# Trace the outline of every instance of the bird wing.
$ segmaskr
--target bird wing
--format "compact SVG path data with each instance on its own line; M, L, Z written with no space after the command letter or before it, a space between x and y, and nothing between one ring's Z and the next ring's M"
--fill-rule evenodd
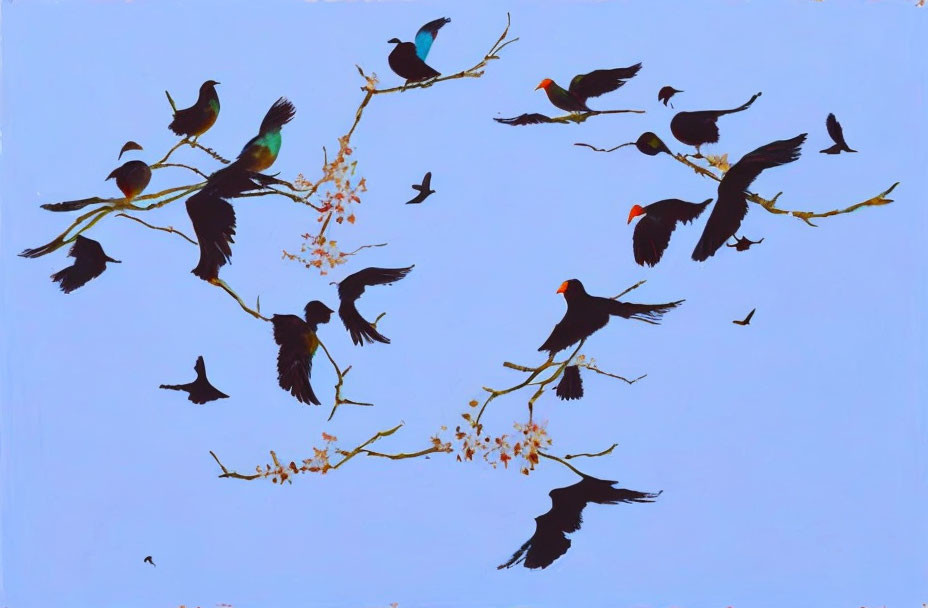
M354 304L355 300L351 299L346 299L341 301L338 311L339 316L350 335L353 343L358 346L362 346L366 343L380 342L386 344L390 344L390 339L380 334L372 324L362 317Z
M718 187L718 199L710 215L702 235L693 252L692 259L696 261L703 261L710 257L730 238L737 232L748 209L746 194L747 189L763 170L793 162L800 156L800 148L807 134L801 134L791 139L775 141L758 148L741 158L724 176Z
M624 302L605 298L597 298L597 300L603 302L610 315L619 316L623 318L643 321L652 324L658 324L664 314L670 310L679 306L684 300L661 304L641 304Z
M124 144L119 153L118 160L122 158L121 157L125 152L133 150L143 150L142 146L136 142L130 140Z
M749 323L754 315L756 308L749 312L747 316L744 320L744 323L747 324Z
M547 351L554 354L588 337L605 326L608 322L608 315L579 313L569 307L561 321L557 323L550 335L538 351Z
M390 284L404 278L415 265L404 268L388 268L370 267L363 269L348 276L339 283L338 292L341 300L355 300L364 293L365 287L379 285Z
M234 209L231 204L208 190L204 190L189 198L185 204L197 237L200 253L199 263L191 272L205 281L218 278L219 269L230 261L231 253L231 244L234 240L236 221Z
M669 243L670 237L678 222L688 223L696 219L705 209L712 199L697 204L675 199L669 199L648 205L647 212L635 228L633 235L633 251L636 262L640 265L654 266L659 262Z
M405 204L418 204L423 202L429 196L426 192L421 190L421 186L412 186L418 190L419 190L419 194L418 194L412 199L406 202Z
M437 36L438 30L451 21L449 18L439 18L424 25L419 29L416 35L415 40L416 55L424 62L427 57L432 44Z
M78 235L68 254L75 259L74 263L51 276L52 280L59 283L60 289L65 293L69 293L82 286L91 280L101 275L105 270L108 258L99 242L89 238Z
M584 103L589 97L596 97L619 88L624 85L626 80L635 76L643 65L639 63L632 66L622 68L595 70L589 73L575 76L571 81L567 91Z
M424 192L428 192L431 188L430 187L432 174L429 170L425 175L422 182L422 187Z
M195 364L194 369L197 375L197 379L206 379L206 373L205 364L204 360L202 356L198 356Z
M844 138L842 127L832 112L826 117L826 126L828 134L836 144L843 146L847 145Z
M277 362L279 386L288 391L302 403L321 404L311 388L310 380L313 354L318 343L314 333L304 321L295 315L276 315L272 315L273 333L275 341L280 347Z
M502 124L505 124L513 126L518 126L556 122L547 116L539 113L524 113L518 116L510 118L494 118L494 120Z

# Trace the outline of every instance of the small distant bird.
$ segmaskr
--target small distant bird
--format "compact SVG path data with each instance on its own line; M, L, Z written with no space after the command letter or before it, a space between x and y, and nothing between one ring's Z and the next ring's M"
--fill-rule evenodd
M390 344L390 339L380 334L374 326L362 317L355 306L355 302L364 292L366 287L377 285L389 285L404 278L415 266L403 268L387 268L369 267L350 275L338 283L338 293L340 301L338 313L345 327L349 332L353 343L359 346L376 341L386 344Z
M753 245L759 244L763 242L764 238L762 238L758 241L751 241L745 237L740 238L735 235L736 243L734 244L730 244L726 243L726 247L736 248L737 251L744 251L749 249Z
M616 481L598 479L587 475L582 475L582 480L574 485L552 490L549 494L552 504L551 509L544 514L535 518L536 523L534 535L519 548L507 562L499 566L498 569L509 568L521 562L528 569L546 568L568 551L573 542L565 535L579 531L582 524L582 512L588 504L652 503L662 492L652 493L642 492L614 487Z
M827 132L835 143L834 145L828 148L821 150L820 153L831 154L838 154L842 152L856 153L857 151L849 148L844 138L843 129L832 112L827 116L826 123Z
M152 566L156 566L156 565L153 561L153 560L152 556L148 555L150 556L146 556L143 561L152 565Z
M397 45L389 55L388 62L391 69L398 75L406 79L407 84L426 80L440 76L439 72L427 65L425 61L438 32L443 26L451 21L449 18L439 18L428 23L421 27L417 33L414 42L403 42L396 38L389 39L388 43Z
M621 144L608 149L598 148L586 143L576 143L573 145L587 147L600 152L611 152L620 148L633 145L642 153L649 156L655 156L662 152L672 156L673 154L666 145L657 135L652 132L645 132L634 142L630 142Z
M136 142L130 140L124 144L119 153L118 160L120 160L122 155L127 151L138 150L143 150L142 146Z
M576 279L571 279L561 284L556 293L564 295L567 305L567 312L538 351L548 351L551 357L560 351L586 338L606 326L611 316L616 316L643 321L657 325L663 314L681 304L684 300L662 304L636 304L590 295L586 292L582 283Z
M675 138L684 144L696 147L696 157L701 157L700 147L707 143L717 143L719 139L719 133L717 121L720 116L743 111L749 108L762 93L758 92L746 103L736 108L727 110L712 110L688 112L684 111L676 114L673 118L670 125L671 131Z
M698 218L712 200L711 198L699 203L693 203L675 199L666 199L644 206L634 205L629 212L628 223L630 224L635 217L643 216L634 229L633 240L633 250L635 261L642 266L647 265L653 267L659 262L668 245L672 233L679 222L686 224Z
M199 136L209 130L217 120L220 109L219 99L215 87L219 82L212 80L207 80L200 87L197 101L192 106L174 112L172 121L169 125L169 129L178 135L195 140ZM167 97L171 99L170 95L166 90Z
M575 76L571 81L568 90L564 89L548 78L543 79L536 89L544 89L550 102L556 107L567 112L588 112L593 111L587 105L587 100L618 89L624 85L627 80L635 76L641 68L641 62L632 66L623 68L595 70L589 73Z
M427 172L424 177L421 185L413 184L411 187L419 193L416 197L404 204L418 204L423 202L432 194L436 192L430 189L431 178L432 174L431 172Z
M310 384L312 360L318 348L319 342L316 336L318 325L328 323L333 311L320 301L315 300L308 303L304 309L305 320L295 315L284 315L274 314L271 318L274 340L280 346L277 360L278 382L280 387L290 392L299 402L321 405Z
M758 177L763 170L790 163L799 158L801 146L807 137L804 133L788 140L778 140L760 147L745 155L726 172L718 186L717 200L707 222L702 235L693 252L692 259L696 261L704 261L715 254L720 247L736 234L748 209L746 192L751 183Z
M677 93L685 92L684 91L676 89L670 86L665 86L660 89L658 96L658 100L667 106L670 99L672 97ZM671 102L670 107L673 108L673 104Z
M198 356L195 364L196 378L193 382L179 385L171 385L161 384L158 388L173 390L188 392L188 399L195 404L204 404L211 401L230 397L214 387L209 381L207 377L204 360L202 356Z
M578 365L570 365L565 368L561 379L556 388L556 395L563 400L570 400L583 398L583 390L582 381Z
M756 308L750 311L744 320L737 320L731 321L735 324L744 326L749 325L752 318L756 310Z
M122 263L106 255L100 243L92 239L78 235L67 256L75 258L74 264L52 275L52 280L59 283L61 291L69 293L82 286L91 280L101 275L106 268L106 262Z
M110 173L106 179L116 179L116 185L126 198L126 204L130 203L133 199L143 192L150 182L152 175L151 169L145 162L138 160L132 160L125 163Z

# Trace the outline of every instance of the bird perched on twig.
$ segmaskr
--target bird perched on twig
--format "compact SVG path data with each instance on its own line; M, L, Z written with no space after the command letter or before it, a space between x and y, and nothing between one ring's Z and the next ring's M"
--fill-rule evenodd
M667 106L670 99L672 97L677 93L685 92L684 91L676 89L670 86L663 86L659 91L658 96L658 100ZM671 102L670 107L673 108L673 104Z
M835 143L831 147L821 150L820 153L831 154L838 154L842 152L856 153L857 151L849 148L844 138L842 127L832 112L826 117L826 127L829 135Z
M301 403L321 405L310 384L312 361L320 343L316 335L318 325L328 323L333 311L320 301L315 300L308 303L304 308L305 321L296 315L284 315L274 314L271 319L274 339L279 346L277 365L279 386L288 391Z
M751 241L744 237L740 238L735 235L736 243L734 244L730 244L726 243L726 246L732 248L736 248L737 251L744 251L749 249L753 245L759 244L763 242L765 238L762 238L758 241Z
M59 283L61 291L69 293L81 287L91 280L99 276L105 271L107 262L122 263L106 255L100 243L82 235L78 235L67 256L75 258L74 264L50 276L52 280Z
M212 80L207 80L200 87L197 101L190 107L174 111L173 119L168 128L180 137L191 138L194 142L201 135L210 129L217 120L220 109L219 99L215 87L219 82ZM174 103L169 93L165 92L173 107Z
M389 55L388 62L391 69L398 75L406 79L407 84L426 80L440 76L439 72L427 65L425 61L438 32L443 26L451 21L449 18L439 18L428 23L421 27L415 36L415 42L403 42L396 38L389 39L388 43L397 45Z
M424 177L421 184L413 184L411 187L418 192L417 196L404 204L419 204L425 201L431 194L435 193L435 190L430 189L432 172L427 172Z
M542 80L535 90L544 89L549 100L555 107L568 112L589 112L593 110L587 106L587 100L618 89L638 73L642 64L638 63L632 66L621 68L595 70L589 73L575 76L566 91L551 79L547 78Z
M161 384L158 388L187 392L189 400L196 404L204 404L208 402L224 398L228 398L229 396L215 388L209 381L206 372L204 358L198 355L194 368L196 372L196 379L192 382L186 384L174 385Z
M378 285L389 285L404 278L415 266L403 268L387 268L369 267L350 275L337 284L340 303L338 313L354 344L359 346L376 341L386 344L390 344L390 339L380 334L374 326L360 315L355 305L356 300L364 293L366 287Z
M670 124L671 131L675 138L684 144L696 147L696 157L701 157L700 147L707 143L715 143L719 141L719 133L717 121L720 116L743 111L749 108L762 93L758 92L748 102L734 109L722 110L688 111L682 111L674 116Z
M751 320L754 315L756 308L750 311L744 320L737 320L731 321L735 324L744 326L749 325Z
M678 223L688 224L698 218L712 200L711 198L699 203L693 203L675 199L666 199L644 206L634 205L629 212L628 223L630 224L635 217L643 216L634 229L633 240L633 252L636 263L653 267L658 263L669 244L670 237Z
M151 168L144 161L138 160L132 160L125 163L110 173L105 180L115 179L117 186L126 198L125 204L131 203L133 199L142 193L148 185L152 176Z

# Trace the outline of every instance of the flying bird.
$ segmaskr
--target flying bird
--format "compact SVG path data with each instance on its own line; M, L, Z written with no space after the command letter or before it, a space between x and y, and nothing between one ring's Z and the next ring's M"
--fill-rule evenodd
M232 205L209 189L205 189L190 197L186 202L186 208L196 235L200 252L198 265L190 272L205 281L212 281L218 278L219 269L231 260L231 245L234 241L236 218Z
M685 92L684 91L676 89L670 86L663 86L659 91L658 96L658 100L667 106L670 99L672 97L677 93ZM670 107L673 108L673 104L671 102Z
M391 69L398 75L406 79L407 84L421 81L440 76L439 72L427 65L425 61L438 32L445 24L450 22L450 18L439 18L428 23L421 27L417 33L414 42L403 42L396 38L389 39L388 43L397 45L389 55L388 62Z
M156 565L153 561L153 560L152 556L148 555L150 556L146 556L143 561L152 565L152 566L156 566Z
M418 204L423 202L432 194L436 192L430 188L432 172L427 172L424 177L421 185L417 184L413 184L411 187L418 192L417 196L404 204Z
M567 312L538 351L549 351L550 357L574 344L589 337L608 323L610 316L615 316L643 321L653 324L658 324L663 314L681 304L684 300L661 304L636 304L590 295L586 292L582 283L576 279L571 279L561 284L556 292L564 295L567 305Z
M582 381L578 365L570 365L565 368L561 379L556 388L556 395L563 400L570 400L583 398L583 390Z
M710 110L689 112L685 111L676 114L673 118L670 125L671 131L675 138L684 144L696 147L696 157L701 157L700 146L709 143L715 143L719 141L719 133L717 121L720 116L743 111L749 108L762 93L758 92L746 103L736 108L727 110Z
M58 282L63 293L70 293L103 273L106 268L107 262L122 263L106 255L100 243L94 240L77 234L76 240L69 251L68 256L75 258L74 264L50 276L54 282Z
M338 283L338 293L340 301L338 313L345 327L349 332L353 343L359 346L376 341L386 344L390 343L389 339L378 332L375 327L361 316L355 305L356 300L364 293L366 287L378 285L387 285L403 279L412 269L413 265L405 268L387 268L369 267L350 275Z
M750 311L744 320L737 320L731 321L735 324L744 326L749 325L752 318L756 310L756 308Z
M207 80L200 87L197 100L192 106L174 112L172 121L169 125L169 129L178 135L187 138L191 138L195 141L197 137L209 130L217 120L220 109L219 97L214 86L221 83L213 80ZM166 90L167 97L171 99L170 95Z
M105 180L115 179L117 186L126 198L126 204L130 203L134 198L143 192L150 182L152 174L150 167L145 162L138 160L132 160L125 163L110 173Z
M744 237L740 238L735 235L736 243L734 244L730 244L726 243L726 247L736 248L737 251L744 251L749 249L753 245L759 244L763 242L764 238L762 238L758 241L751 241Z
M634 229L633 238L633 250L635 261L642 266L647 265L653 267L658 263L669 244L670 237L679 222L686 224L698 218L712 200L711 198L699 203L693 203L675 199L666 199L644 206L634 205L629 212L628 223L630 224L635 217L643 216Z
M524 113L518 116L509 118L498 118L494 117L494 120L502 124L505 124L513 126L522 126L534 124L554 123L560 121L556 121L546 115L538 113Z
M229 396L215 388L209 381L207 377L204 360L202 356L198 356L194 368L196 372L196 379L192 382L186 384L176 385L171 385L161 384L158 388L187 392L189 400L196 404L204 404L208 402L224 398L228 398Z
M598 148L586 143L576 143L573 145L587 147L599 152L611 152L626 146L634 146L642 153L649 156L655 156L662 152L673 156L673 154L662 140L657 135L652 132L645 132L634 142L630 142L621 144L608 149Z
M793 162L800 156L800 148L806 138L805 133L788 140L778 140L760 147L744 156L727 171L718 186L717 200L707 222L702 235L693 252L692 259L696 261L703 261L714 255L723 244L736 234L748 209L746 190L763 170Z
M122 155L127 151L138 150L143 150L142 146L136 142L130 140L124 144L119 153L118 160L120 160Z
M827 116L826 123L827 132L835 143L834 145L828 148L821 150L820 153L831 154L838 154L842 152L856 153L857 151L849 148L844 138L843 129L832 112Z
M662 492L650 493L614 487L617 481L603 480L582 474L582 481L567 487L554 489L549 494L552 504L551 509L544 514L536 517L535 531L531 538L520 547L506 563L499 565L498 569L509 568L521 562L528 569L546 568L568 551L573 542L565 535L578 532L582 524L582 512L588 504L652 503Z
M315 300L308 303L304 309L305 320L295 315L284 315L274 314L271 318L274 340L280 346L277 360L278 382L281 388L290 392L299 402L321 405L310 384L313 357L320 345L316 335L318 325L328 323L333 311L320 301Z
M535 89L544 89L550 102L556 107L567 112L589 112L593 110L587 106L587 100L592 97L597 97L617 89L624 85L627 80L635 76L641 68L641 62L632 66L623 68L595 70L589 73L575 76L566 90L547 77Z

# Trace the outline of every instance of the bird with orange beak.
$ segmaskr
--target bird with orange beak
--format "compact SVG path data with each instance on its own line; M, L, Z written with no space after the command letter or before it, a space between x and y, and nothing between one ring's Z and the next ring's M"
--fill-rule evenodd
M590 97L596 97L615 90L624 85L627 80L635 76L641 68L641 63L623 68L596 70L589 73L575 76L571 81L567 91L549 78L542 80L535 90L544 89L551 103L556 107L568 112L586 112L593 111L585 104Z
M653 267L658 263L669 244L670 237L678 222L689 223L698 218L712 200L711 198L699 203L693 203L675 199L666 199L644 206L634 205L629 212L628 225L637 217L643 216L636 225L633 236L633 249L635 260L641 266L647 265Z

